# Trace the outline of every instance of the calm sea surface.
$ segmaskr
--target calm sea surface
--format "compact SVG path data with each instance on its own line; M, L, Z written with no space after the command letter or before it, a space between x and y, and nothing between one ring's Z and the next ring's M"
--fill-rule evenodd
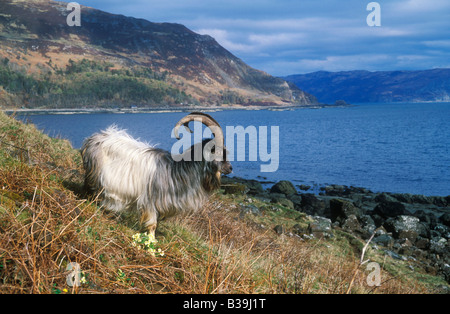
M279 166L277 172L261 172L260 166L275 162L276 154L272 152L272 161L262 162L259 153L256 161L248 161L249 136L245 147L247 147L246 161L233 162L235 176L269 181L290 180L295 184L308 184L316 188L328 184L338 184L365 187L375 191L381 191L444 196L450 194L450 103L429 103L425 104L365 104L347 108L303 109L292 111L225 111L210 113L225 129L229 126L255 126L258 132L261 126L268 126L268 154L278 146L270 141L271 127L279 126ZM90 135L113 124L126 129L134 136L169 151L176 140L171 138L172 127L186 113L153 113L143 114L36 115L18 118L30 120L49 135L69 139L75 148L80 148L84 139ZM240 148L236 144L234 160Z

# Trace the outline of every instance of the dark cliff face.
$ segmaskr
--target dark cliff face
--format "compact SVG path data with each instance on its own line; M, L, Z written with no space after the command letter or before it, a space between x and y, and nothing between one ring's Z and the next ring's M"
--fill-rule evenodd
M265 99L269 102L305 104L317 104L315 97L302 91L294 85L289 85L286 81L250 67L221 46L210 36L197 34L180 24L166 23L153 23L146 20L112 14L84 6L81 7L81 27L69 27L66 22L66 17L71 12L66 9L68 3L45 0L24 1L20 0L1 0L0 5L0 40L7 46L18 47L40 53L43 58L50 58L50 54L61 54L92 57L110 60L123 66L141 65L156 71L166 71L196 85L200 89L206 86L210 93L231 89L240 90L250 98Z
M317 96L320 102L333 102L337 99L343 99L348 102L354 103L375 102L412 102L435 101L450 101L450 69L432 69L434 70L414 71L381 71L377 72L361 71L329 72L321 71L307 74L286 76L285 79L295 84L300 88Z

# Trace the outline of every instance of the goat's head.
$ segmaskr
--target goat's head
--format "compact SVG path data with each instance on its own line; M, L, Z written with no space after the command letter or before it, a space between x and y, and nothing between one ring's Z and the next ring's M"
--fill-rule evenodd
M190 133L194 132L188 126L191 121L197 121L202 123L208 127L212 132L215 138L204 140L200 143L194 145L187 151L184 153L190 154L190 160L198 160L198 156L193 156L197 150L201 152L200 160L205 160L214 164L217 169L218 175L222 174L228 174L232 172L232 166L227 158L227 152L224 143L224 137L222 129L217 121L207 114L197 112L193 112L180 120L176 125L174 129L174 133L177 139L180 139L179 132L179 127L184 126ZM201 145L201 149L195 150L196 145Z

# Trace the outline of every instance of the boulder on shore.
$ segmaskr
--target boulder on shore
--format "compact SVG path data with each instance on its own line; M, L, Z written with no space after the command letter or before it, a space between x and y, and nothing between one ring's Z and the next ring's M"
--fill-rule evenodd
M318 216L314 216L313 221L309 223L308 228L308 233L312 234L314 237L319 238L328 238L333 236L331 226L331 221L330 219Z
M315 195L311 193L304 193L306 194L302 194L301 201L301 210L306 213L311 215L324 216L327 208L327 206L326 202L320 199Z
M290 181L282 180L284 181L280 181L274 185L272 187L270 191L272 193L280 193L286 195L290 195L298 193L294 185Z
M330 213L332 222L336 221L341 222L345 220L350 216L353 215L357 217L358 218L362 215L362 211L358 207L354 206L353 202L347 200L339 199L334 199L330 200Z
M373 213L379 215L384 218L395 217L402 215L406 215L409 214L406 209L404 204L400 203L401 202L389 201L384 201L380 203L374 208Z
M392 232L393 236L398 239L408 239L413 242L417 239L418 236L425 237L428 235L429 231L425 224L420 222L419 218L411 216L402 215L397 217L386 220L384 226L388 232Z

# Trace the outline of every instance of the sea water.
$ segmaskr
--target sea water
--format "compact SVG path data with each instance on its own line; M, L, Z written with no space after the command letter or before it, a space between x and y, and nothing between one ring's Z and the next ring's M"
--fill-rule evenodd
M224 128L240 126L246 128L253 125L258 131L262 127L279 127L278 143L272 143L269 130L267 146L268 151L279 146L279 163L275 172L261 172L261 165L269 163L258 159L250 161L249 149L252 138L248 133L245 138L245 161L237 161L237 153L242 147L234 148L233 175L245 178L271 182L282 180L289 180L298 185L302 184L317 187L334 184L363 187L376 191L446 196L450 194L450 103L415 103L411 104L363 104L350 107L314 109L302 109L282 111L260 110L256 111L242 110L229 110L210 113ZM50 135L68 139L75 148L80 148L84 139L90 135L113 124L126 129L135 137L169 151L177 140L170 136L175 123L187 113L180 112L165 113L40 115L18 116L18 118L31 120L37 127Z

